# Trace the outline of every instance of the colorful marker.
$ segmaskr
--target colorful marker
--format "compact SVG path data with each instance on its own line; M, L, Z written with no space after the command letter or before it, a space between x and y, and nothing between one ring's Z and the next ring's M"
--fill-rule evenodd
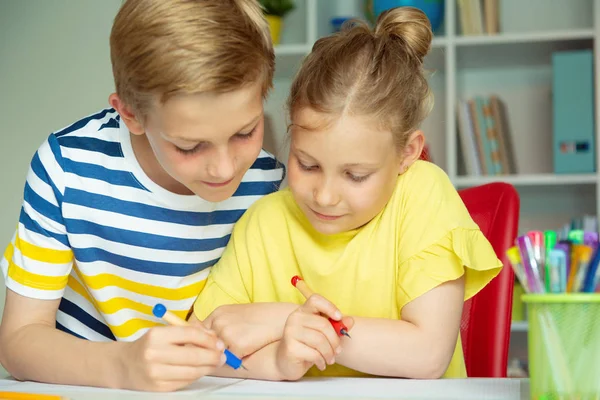
M314 294L302 278L298 276L294 276L291 281L292 285L296 287L302 294L306 300ZM338 334L340 336L344 335L351 339L347 328L341 321L337 321L330 318L328 318L334 329Z
M523 288L527 293L531 292L530 288L525 271L523 267L519 250L516 246L512 246L514 247L509 248L506 253L509 259L510 263L517 278Z
M191 326L188 322L180 318L176 315L166 309L164 305L159 303L154 306L153 310L153 314L157 317L162 319L168 323L172 325L179 326ZM236 370L240 368L246 369L241 360L227 349L225 349L224 353L226 356L226 364L232 368Z
M540 271L540 267L535 257L530 237L526 235L523 235L516 238L516 243L520 253L523 267L527 276L527 282L532 293L544 293L545 289L542 283Z

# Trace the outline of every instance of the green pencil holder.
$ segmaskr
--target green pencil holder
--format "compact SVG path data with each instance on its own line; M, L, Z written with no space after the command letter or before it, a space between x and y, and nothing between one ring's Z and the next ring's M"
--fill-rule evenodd
M523 303L527 304L529 329L528 336L529 371L530 379L530 397L537 400L590 399L600 399L600 294L592 294L574 293L572 294L527 294L522 296Z

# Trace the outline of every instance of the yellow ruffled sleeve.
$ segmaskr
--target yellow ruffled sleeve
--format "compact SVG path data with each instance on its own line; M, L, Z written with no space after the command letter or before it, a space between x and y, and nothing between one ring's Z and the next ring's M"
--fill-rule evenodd
M458 227L451 230L439 240L401 263L398 270L398 304L400 309L413 300L445 282L457 279L465 274L465 301L473 296L489 283L501 270L502 264L496 255L491 245L480 230L476 228L468 228Z
M203 320L211 314L219 306L230 304L246 304L252 302L251 254L247 242L248 232L255 228L256 218L251 218L256 208L256 204L245 213L235 225L230 239L220 259L211 269L205 285L196 300L193 309L194 313L199 320ZM262 251L262 246L254 246L254 251Z

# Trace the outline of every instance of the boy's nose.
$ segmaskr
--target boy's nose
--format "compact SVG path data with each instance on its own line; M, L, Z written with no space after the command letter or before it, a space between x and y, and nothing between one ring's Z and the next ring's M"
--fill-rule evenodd
M230 155L228 151L219 151L210 161L208 167L208 172L211 177L218 181L227 181L233 178L235 174L235 166L234 157Z

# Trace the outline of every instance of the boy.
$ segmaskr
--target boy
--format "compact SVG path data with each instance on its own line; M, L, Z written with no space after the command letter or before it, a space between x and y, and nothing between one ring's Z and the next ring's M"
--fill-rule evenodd
M50 135L33 157L24 192L24 201L17 230L0 261L8 290L0 334L0 361L15 378L55 383L166 391L176 390L224 365L223 344L213 332L202 327L155 327L159 321L152 317L152 306L160 302L184 318L204 284L210 267L218 260L240 215L257 199L278 189L285 171L271 155L261 151L263 135L263 101L271 85L275 58L267 26L256 0L126 0L115 18L110 40L116 92L108 97L111 107Z

